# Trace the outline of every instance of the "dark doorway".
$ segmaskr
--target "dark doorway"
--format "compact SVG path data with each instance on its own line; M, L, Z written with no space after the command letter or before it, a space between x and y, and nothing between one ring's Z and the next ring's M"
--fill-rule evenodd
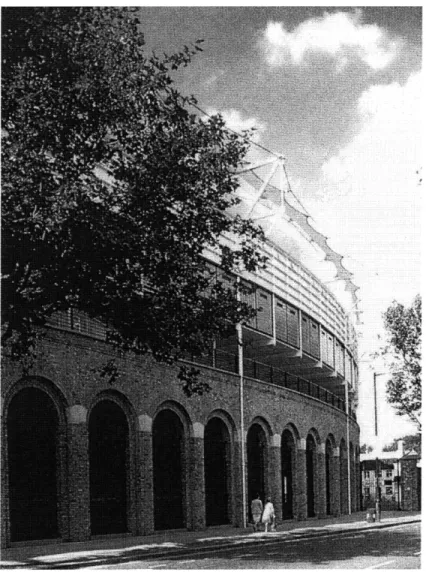
M90 491L91 527L92 534L103 534L127 532L127 490L128 486L127 475L128 453L128 425L126 417L122 409L114 401L103 400L94 407L90 415L89 426Z
M57 510L57 457L58 416L54 403L45 391L34 388L24 388L12 399L8 412L7 425L8 439L9 477L11 541L36 540L58 537Z
M293 437L289 432L285 431L282 436L281 451L282 490L282 516L283 520L292 519L294 515L293 512L293 479L294 445Z
M249 504L259 494L263 503L265 499L265 478L267 447L267 443L265 434L261 426L255 423L249 428L247 439L247 453L248 475L248 496Z
M184 481L183 477L184 457L184 428L177 414L169 410L163 410L156 416L153 426L153 455L154 477L154 524L156 530L180 528L185 527L184 510Z
M307 488L307 516L311 517L315 516L315 468L316 445L313 438L310 434L307 439L306 460Z
M205 467L206 520L207 526L226 524L230 523L229 511L230 457L230 439L228 430L224 422L218 418L214 418L208 422L205 430L204 443Z
M331 495L332 473L332 466L333 452L331 443L328 440L326 444L325 459L325 467L326 501L326 514L331 516Z
M344 441L342 441L340 447L340 510L341 514L348 514L348 486L347 477L348 473L347 466L347 450L346 445Z

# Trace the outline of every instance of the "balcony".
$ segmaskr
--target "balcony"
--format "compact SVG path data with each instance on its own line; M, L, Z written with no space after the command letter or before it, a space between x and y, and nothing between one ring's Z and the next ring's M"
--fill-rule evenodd
M289 371L255 359L250 357L250 352L245 352L243 363L244 371L244 378L260 381L295 391L320 401L345 412L345 401L334 392L329 390L318 384L314 383L305 377L293 373ZM106 341L106 328L100 321L91 319L80 312L71 309L66 313L58 313L50 318L48 325L53 328L77 333L100 340ZM233 374L238 374L238 358L236 338L233 343L229 340L222 340L219 348L215 343L210 351L202 356L185 355L185 360L197 365L210 367ZM349 412L351 417L356 420L355 411L350 407ZM233 347L233 351L223 350L224 344L228 347Z

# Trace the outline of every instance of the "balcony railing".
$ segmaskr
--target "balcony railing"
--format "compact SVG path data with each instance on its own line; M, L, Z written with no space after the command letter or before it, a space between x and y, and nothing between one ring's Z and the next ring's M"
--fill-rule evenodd
M346 411L345 401L333 393L318 385L304 378L264 363L248 358L244 358L243 362L244 372L244 377L262 381L296 391L303 394L317 399L339 409L344 412ZM211 351L201 356L195 356L189 355L185 356L187 360L199 365L207 366L233 373L238 373L238 355L224 351L215 348ZM356 421L356 415L354 410L350 407L349 412L350 416Z
M345 401L333 393L310 381L275 367L249 358L244 358L244 377L262 381L293 390L317 399L345 412ZM106 327L100 321L92 319L80 312L71 309L67 312L57 313L49 319L48 325L56 328L80 333L87 336L106 341ZM201 356L186 355L185 359L197 364L211 367L233 373L238 373L238 356L234 354L213 347L211 351ZM356 420L355 412L350 407L350 416Z

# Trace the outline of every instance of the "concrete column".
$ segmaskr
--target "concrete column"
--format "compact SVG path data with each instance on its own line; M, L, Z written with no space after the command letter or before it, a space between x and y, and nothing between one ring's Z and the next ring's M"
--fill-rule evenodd
M300 439L297 444L296 457L296 468L293 481L295 500L295 513L294 515L296 520L307 520L307 485L306 462L306 439Z
M340 497L341 493L340 486L340 453L338 447L333 450L331 473L332 484L331 485L332 495L331 512L333 516L337 516L341 513L340 502Z
M139 437L137 447L136 490L137 519L136 526L137 534L146 535L154 532L154 495L153 472L153 452L152 429L152 418L146 415L141 415L138 417L139 429Z
M325 461L325 446L326 445L322 444L317 447L316 458L316 476L315 499L315 511L318 518L324 518L326 515L326 484Z
M73 541L83 541L90 538L90 485L89 462L89 440L87 418L87 411L82 405L75 405L68 408L66 412L67 416L68 469L68 522L69 526L64 536L66 540Z
M276 518L281 521L282 517L282 495L281 472L281 436L277 434L272 436L271 444L269 450L269 457L268 478L269 484L268 489L268 493L272 500L275 510Z
M188 495L189 503L187 511L188 517L188 522L187 526L189 530L203 530L206 526L205 499L204 455L204 426L199 423L194 423L193 428L193 436L190 440L189 479L189 488Z

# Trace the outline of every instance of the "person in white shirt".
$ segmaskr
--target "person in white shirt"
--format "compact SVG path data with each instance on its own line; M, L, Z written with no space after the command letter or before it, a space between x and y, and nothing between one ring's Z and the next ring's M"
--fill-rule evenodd
M262 519L262 523L264 523L265 527L265 532L268 532L268 526L270 523L271 527L271 531L275 531L275 514L274 507L271 501L271 497L268 497L265 506L263 513Z

